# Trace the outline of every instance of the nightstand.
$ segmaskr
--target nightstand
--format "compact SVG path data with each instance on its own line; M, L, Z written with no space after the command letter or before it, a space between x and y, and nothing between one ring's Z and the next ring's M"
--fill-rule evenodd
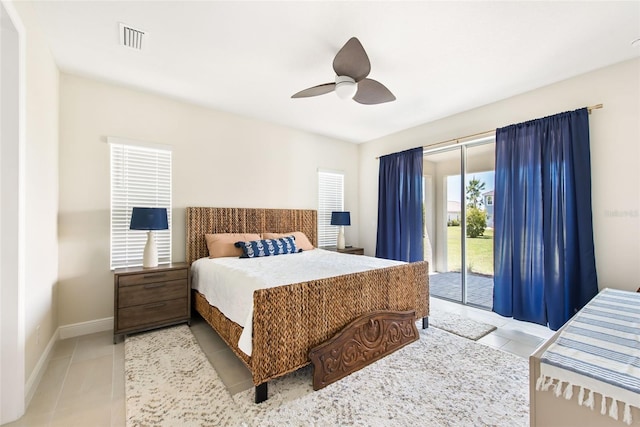
M190 295L189 266L185 263L174 263L151 268L134 267L128 268L116 269L114 273L114 345L118 335L144 331L159 327L185 322L190 323Z
M364 249L359 247L347 247L344 249L337 249L337 247L333 246L329 247L322 247L321 249L338 252L341 253L359 255L364 255Z

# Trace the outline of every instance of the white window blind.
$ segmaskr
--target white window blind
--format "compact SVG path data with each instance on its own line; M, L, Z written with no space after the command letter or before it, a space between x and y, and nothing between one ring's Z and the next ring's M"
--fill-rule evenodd
M157 245L159 264L171 262L171 166L172 154L170 150L114 142L115 138L109 138L111 158L111 269L142 265L144 247L147 240L147 232L140 230L129 230L132 207L155 207L166 208L169 230L154 231Z
M332 211L344 211L344 174L339 172L334 172L318 171L318 192L319 196L318 209L318 247L329 246L336 246L339 227L330 225Z

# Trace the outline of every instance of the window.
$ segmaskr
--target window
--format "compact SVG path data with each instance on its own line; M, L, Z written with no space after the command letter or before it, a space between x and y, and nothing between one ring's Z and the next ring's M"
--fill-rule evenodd
M159 264L171 262L171 166L172 154L170 149L153 147L110 137L108 141L110 145L111 163L111 269L142 265L144 247L147 240L147 232L129 229L132 207L166 207L169 226L169 230L154 231L158 250L158 260Z
M318 171L318 193L319 197L318 206L318 246L336 246L339 227L330 225L332 211L344 211L344 174L340 172Z

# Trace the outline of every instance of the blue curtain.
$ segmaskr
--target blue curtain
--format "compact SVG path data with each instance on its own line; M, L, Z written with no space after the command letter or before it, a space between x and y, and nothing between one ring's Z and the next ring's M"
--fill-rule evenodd
M502 128L496 130L496 149L494 215L494 249L495 265L493 310L499 314L545 325L556 331L598 292L593 241L588 111L585 108Z
M423 192L423 148L417 148L380 157L378 205L378 219L376 257L410 262L423 261L423 218L422 214Z

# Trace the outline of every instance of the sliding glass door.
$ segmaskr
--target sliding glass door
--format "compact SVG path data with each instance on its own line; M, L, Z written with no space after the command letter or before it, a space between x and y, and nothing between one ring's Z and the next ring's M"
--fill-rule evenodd
M426 231L425 236L425 259L429 262L430 284L430 294L460 302L462 301L461 250L462 243L461 226L461 193L459 183L459 178L461 174L460 147L431 153L424 156L423 172L425 176L425 184L424 188L425 198L424 203ZM454 178L458 176L458 185Z
M453 147L426 151L424 159L425 191L424 203L425 219L425 259L430 263L430 293L434 296L485 308L492 309L493 283L493 206L495 141L491 138L471 142Z
M466 303L491 309L493 297L493 268L494 264L493 247L493 210L495 159L495 143L492 138L490 142L466 146L465 201L466 213L465 252L466 278Z

